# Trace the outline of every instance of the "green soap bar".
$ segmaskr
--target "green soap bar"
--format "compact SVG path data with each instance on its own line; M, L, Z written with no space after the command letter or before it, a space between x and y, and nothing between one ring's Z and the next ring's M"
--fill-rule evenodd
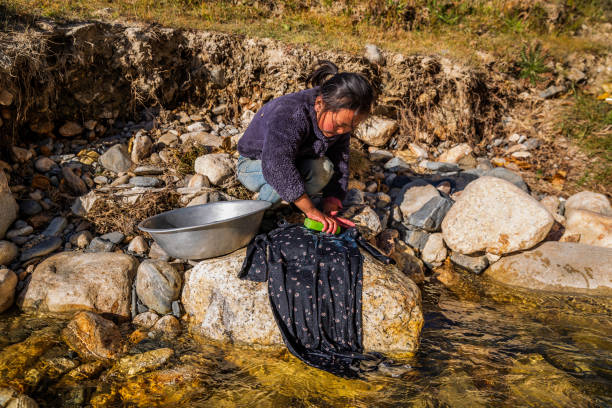
M321 222L316 221L306 217L304 221L304 226L307 228L318 231L322 231L324 226ZM339 234L341 230L340 226L337 226L337 228L334 234Z

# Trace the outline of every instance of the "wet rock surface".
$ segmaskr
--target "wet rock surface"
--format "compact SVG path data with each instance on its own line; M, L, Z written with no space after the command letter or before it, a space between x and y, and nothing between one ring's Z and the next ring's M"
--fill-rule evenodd
M114 359L121 351L121 334L117 326L112 322L94 313L88 312L78 312L62 331L62 338L71 349L78 353L80 357L86 361L91 360L105 360Z

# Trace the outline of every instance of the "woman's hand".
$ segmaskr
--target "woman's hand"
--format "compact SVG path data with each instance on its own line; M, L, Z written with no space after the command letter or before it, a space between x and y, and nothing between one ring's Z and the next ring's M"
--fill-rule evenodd
M338 210L330 210L329 215L322 212L316 208L306 193L293 202L307 217L320 222L324 225L323 232L334 233L339 225L346 228L355 227L354 223L346 219L337 216ZM341 209L342 207L341 203L337 203Z
M326 197L323 201L322 207L325 214L330 216L334 218L338 221L339 225L345 228L355 227L355 224L353 222L347 219L337 216L339 210L343 208L341 201L335 197Z
M304 214L309 218L322 223L323 225L323 232L330 233L334 233L337 229L339 222L335 217L327 215L315 208Z

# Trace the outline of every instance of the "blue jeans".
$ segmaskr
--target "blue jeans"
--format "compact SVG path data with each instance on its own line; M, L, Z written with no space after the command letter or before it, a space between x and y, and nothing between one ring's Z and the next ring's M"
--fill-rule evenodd
M240 155L237 165L237 178L248 190L259 193L258 199L276 203L280 202L281 198L272 186L268 184L263 175L261 160L250 159ZM305 190L308 195L313 195L319 193L329 182L334 172L334 168L333 163L326 156L315 159L305 159L297 162L297 168L301 175L305 185Z

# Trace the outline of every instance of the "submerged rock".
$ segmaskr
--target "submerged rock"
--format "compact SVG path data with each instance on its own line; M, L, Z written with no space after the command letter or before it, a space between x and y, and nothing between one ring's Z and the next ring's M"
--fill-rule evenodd
M76 352L83 360L115 359L121 351L121 334L118 327L111 321L91 312L79 312L74 317L62 331L62 338L70 348Z
M182 299L193 332L218 340L264 345L279 345L283 344L280 334L270 308L266 283L242 280L237 277L245 256L245 248L223 257L203 261L186 273ZM394 266L382 265L368 254L364 254L362 303L363 329L363 342L365 350L389 353L413 353L418 346L419 333L423 324L420 294L418 287Z
M469 184L449 211L442 223L442 230L446 244L454 251L466 254L483 251L499 255L530 248L544 239L552 227L554 220L548 210L532 197L511 183L501 179L492 177L482 177Z
M492 265L485 271L485 275L502 284L535 290L568 294L580 294L612 296L611 266L612 262L612 249L576 243L558 242L546 242L536 248L518 254L505 257Z
M10 388L0 387L0 407L13 408L38 408L38 404L31 398L25 395L19 393Z
M131 288L137 265L137 261L132 256L116 253L87 253L65 252L53 256L40 263L34 271L29 285L18 300L18 306L27 311L56 313L60 314L84 310L115 315L124 318L130 318Z
M120 375L129 377L159 368L165 364L174 354L174 350L167 348L161 348L142 353L123 357L110 369L107 375Z

